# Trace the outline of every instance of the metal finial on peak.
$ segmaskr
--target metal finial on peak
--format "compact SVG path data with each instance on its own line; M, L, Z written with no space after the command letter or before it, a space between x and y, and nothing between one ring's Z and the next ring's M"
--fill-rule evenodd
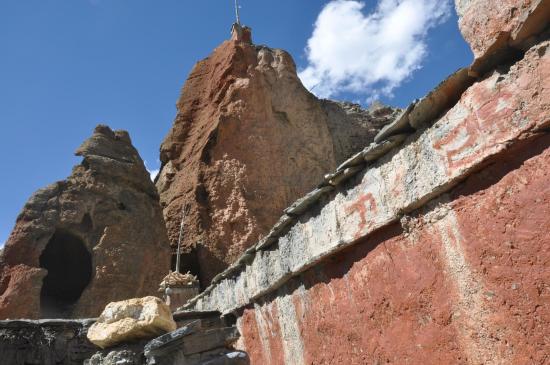
M235 9L236 19L236 23L239 25L241 25L240 21L240 17L239 10L238 0L235 0Z

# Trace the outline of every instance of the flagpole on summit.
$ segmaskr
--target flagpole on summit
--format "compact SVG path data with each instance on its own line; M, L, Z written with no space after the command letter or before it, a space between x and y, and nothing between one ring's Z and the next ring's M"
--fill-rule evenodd
M240 20L239 9L238 0L235 0L235 9L236 21L239 26L241 25Z

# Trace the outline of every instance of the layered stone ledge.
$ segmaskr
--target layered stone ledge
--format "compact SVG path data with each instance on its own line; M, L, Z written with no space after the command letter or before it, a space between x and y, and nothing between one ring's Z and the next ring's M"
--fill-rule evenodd
M15 365L38 364L48 365L65 364L81 364L89 357L99 349L86 339L87 330L95 321L94 319L70 320L51 319L34 321L25 320L0 321L0 363Z
M449 190L472 173L519 141L538 133L546 133L550 123L550 61L549 42L545 41L529 50L523 59L505 71L497 71L467 89L456 104L434 123L420 123L431 126L408 137L401 149L394 149L366 169L355 167L360 172L309 209L294 223L290 220L281 223L288 232L274 239L274 243L254 252L247 252L231 274L221 279L202 294L189 302L186 308L198 310L218 310L224 313L234 312L278 288L290 279L337 252L370 235L375 231L396 221L404 214L419 208L432 199Z

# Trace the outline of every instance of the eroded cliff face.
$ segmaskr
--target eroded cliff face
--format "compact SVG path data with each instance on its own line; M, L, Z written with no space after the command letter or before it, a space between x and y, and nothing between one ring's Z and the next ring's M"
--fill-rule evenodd
M185 217L183 243L185 253L183 272L193 267L193 261L199 262L198 274L203 285L230 264L271 228L286 207L313 188L327 172L334 168L339 159L357 147L335 145L326 112L316 98L303 87L297 76L295 65L290 55L284 51L251 44L250 29L235 26L232 39L223 43L206 59L198 63L192 71L183 89L177 105L178 112L172 128L161 147L162 168L157 182L172 247L177 244L183 207L187 206L189 210ZM372 134L364 123L358 123L339 133L358 134L358 138Z
M138 153L132 145L128 132L114 131L105 126L97 126L92 137L83 143L76 154L83 157L82 163L74 167L71 176L36 192L29 200L23 209L0 257L0 318L25 318L96 317L110 301L156 294L158 285L169 269L170 252L158 194Z

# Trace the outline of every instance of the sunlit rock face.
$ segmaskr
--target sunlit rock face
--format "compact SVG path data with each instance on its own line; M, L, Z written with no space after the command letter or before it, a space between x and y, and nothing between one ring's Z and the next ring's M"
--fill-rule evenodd
M198 275L203 285L207 283L268 231L290 204L316 186L327 172L334 168L349 146L338 143L346 133L366 137L362 144L368 144L369 128L361 123L341 123L337 141L330 132L338 127L329 123L329 112L324 109L318 99L304 88L296 73L296 67L290 55L285 51L252 44L250 29L234 26L232 39L223 43L207 58L197 63L184 86L177 104L177 114L173 126L161 147L162 168L157 183L172 245L176 245L179 235L183 209L186 205L189 210L184 219L183 242L184 249L183 272L189 270Z
M83 157L82 163L74 167L72 173L67 179L48 186L33 194L21 212L0 259L0 318L14 318L97 317L108 302L134 297L156 294L158 284L169 270L169 247L157 191L126 131L113 131L105 126L97 126L92 137L83 143L76 154Z
M542 39L536 39L549 28L550 12L550 2L543 0L455 0L456 9L459 16L459 25L461 32L473 51L475 60L471 69L476 73L484 72L496 65L504 58L513 58L518 56L514 53L527 50Z

